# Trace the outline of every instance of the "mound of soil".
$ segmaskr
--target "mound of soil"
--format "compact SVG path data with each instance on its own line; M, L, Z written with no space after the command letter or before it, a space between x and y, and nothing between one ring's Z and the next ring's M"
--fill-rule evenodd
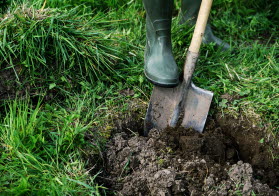
M218 117L214 119L210 119L204 134L200 134L194 131L182 129L151 130L148 137L144 137L131 131L132 127L116 132L107 147L106 158L106 166L107 170L103 179L110 179L105 181L105 186L110 187L118 195L190 195L194 196L207 195L250 195L254 194L261 195L279 195L279 191L275 190L279 183L278 178L279 174L275 163L271 161L270 154L264 144L258 142L263 133L256 128L248 125L245 120L236 119L234 120Z

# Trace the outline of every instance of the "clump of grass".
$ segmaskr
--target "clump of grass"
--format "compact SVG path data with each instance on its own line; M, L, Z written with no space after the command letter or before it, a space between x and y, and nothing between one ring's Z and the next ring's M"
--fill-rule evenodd
M58 85L71 87L78 83L82 78L92 82L99 78L110 79L107 76L114 72L114 66L121 57L118 47L117 37L113 34L112 27L113 22L109 22L102 13L96 14L86 13L84 9L80 8L74 8L69 10L51 9L36 9L23 5L16 8L5 15L0 20L0 69L7 69L16 67L20 67L20 72L14 72L19 80L21 74L26 80L34 86L48 87L52 88Z
M15 100L9 103L6 108L6 114L0 124L0 193L6 195L99 195L103 187L95 184L95 176L90 176L85 167L86 162L81 159L83 152L81 149L91 146L91 154L95 148L95 153L99 152L97 148L84 140L84 135L91 127L93 122L89 123L85 121L89 120L83 113L86 103L82 100L78 100L74 103L68 105L69 111L54 105L42 105L40 102L35 106L28 100Z

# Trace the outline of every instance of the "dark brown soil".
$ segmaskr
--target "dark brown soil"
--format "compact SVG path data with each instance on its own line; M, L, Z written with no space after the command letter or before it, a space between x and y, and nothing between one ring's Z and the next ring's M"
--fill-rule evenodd
M6 99L13 99L18 95L22 95L23 92L19 90L20 85L17 79L15 72L18 72L18 70L16 67L15 70L14 70L10 68L8 69L1 69L0 72L0 79L1 77L0 84L0 101Z
M191 130L179 129L168 129L160 131L155 129L151 130L148 137L144 137L137 133L142 129L142 122L135 123L133 120L127 121L114 133L112 138L107 146L106 159L106 165L107 171L100 179L107 179L103 183L108 187L117 195L190 195L194 196L207 195L279 195L279 193L276 189L279 185L278 161L273 160L270 152L277 153L279 149L272 149L273 145L264 140L266 142L259 142L265 134L264 130L251 125L249 121L243 117L235 119L231 117L221 117L221 115L217 115L209 120L203 135Z
M42 99L46 101L48 101L56 98L63 99L64 97L59 95L57 90L55 88L53 89L48 89L48 87L44 80L41 80L39 75L36 77L36 81L31 82L30 77L29 79L25 77L27 73L23 73L27 71L24 67L17 65L19 66L14 66L14 68L7 68L8 66L5 67L4 65L2 69L0 69L0 105L1 105L3 101L12 100L16 99L14 98L25 99L26 97L30 97L33 101L38 101L38 99Z

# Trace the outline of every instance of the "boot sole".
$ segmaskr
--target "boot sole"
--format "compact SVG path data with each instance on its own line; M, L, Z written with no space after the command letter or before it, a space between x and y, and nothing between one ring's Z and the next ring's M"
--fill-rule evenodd
M148 81L155 85L160 87L171 88L178 86L179 82L178 78L175 83L167 82L169 83L164 83L153 80L144 70L144 73Z

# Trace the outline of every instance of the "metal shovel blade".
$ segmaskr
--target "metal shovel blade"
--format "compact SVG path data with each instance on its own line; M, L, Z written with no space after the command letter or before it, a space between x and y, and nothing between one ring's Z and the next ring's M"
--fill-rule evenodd
M181 126L185 128L192 128L197 131L201 133L203 132L204 127L210 107L213 95L213 92L199 88L192 83L191 82L185 105L183 119Z
M209 91L196 87L192 82L186 89L182 82L178 87L174 88L166 88L155 86L152 93L146 115L144 125L144 132L147 137L149 131L153 128L161 130L170 127L177 127L182 126L186 128L192 128L198 132L202 132L205 124L213 95L213 93ZM183 96L184 100L180 100Z

